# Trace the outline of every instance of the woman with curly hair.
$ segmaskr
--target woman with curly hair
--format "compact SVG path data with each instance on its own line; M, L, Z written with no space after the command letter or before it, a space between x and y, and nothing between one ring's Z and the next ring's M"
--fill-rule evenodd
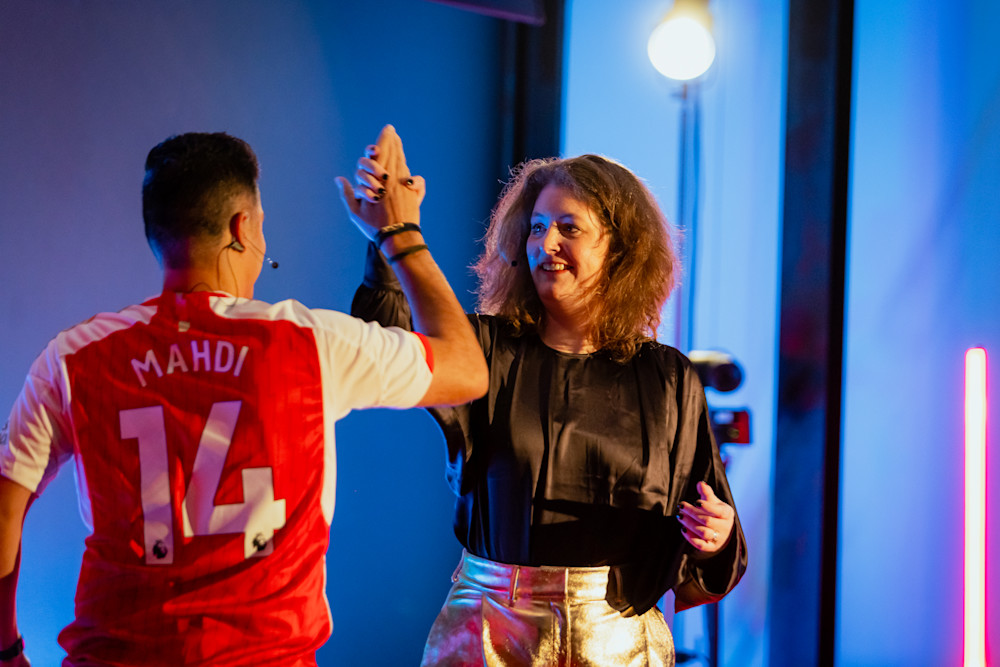
M677 350L653 340L663 306L674 285L677 262L666 221L645 185L626 167L597 155L529 161L516 169L492 215L483 253L474 266L479 278L479 314L469 315L491 371L487 395L463 406L430 410L444 432L448 455L448 480L457 496L454 527L464 550L450 593L430 633L423 657L424 665L673 665L674 651L670 630L655 603L672 588L677 610L719 600L737 584L746 566L746 545L710 425L704 392L693 365ZM391 269L374 244L369 249L365 280L355 295L353 314L409 328L409 310ZM358 162L357 191L378 207L380 179L389 178L374 147ZM419 230L408 229L412 243L420 244Z

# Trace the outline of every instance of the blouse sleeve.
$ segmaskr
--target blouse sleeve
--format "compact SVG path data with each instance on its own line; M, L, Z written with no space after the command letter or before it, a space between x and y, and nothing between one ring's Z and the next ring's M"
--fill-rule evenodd
M719 600L735 587L745 571L747 563L747 551L745 539L717 445L712 432L704 390L692 365L688 362L683 365L678 385L679 415L675 442L681 447L693 446L693 450L685 459L688 466L676 480L684 485L679 498L691 502L698 501L697 482L702 481L710 485L719 499L733 507L735 515L733 531L725 547L717 553L706 555L684 542L685 551L674 589L676 611Z
M368 243L364 279L357 289L351 305L351 315L370 322L375 321L384 326L396 326L409 331L413 330L410 308L396 276L374 243Z
M366 258L364 280L356 291L351 308L351 315L367 321L375 321L385 326L396 326L412 332L413 328L411 311L398 279L374 243L369 243ZM471 452L471 421L472 403L444 408L429 408L429 412L442 429L447 449L447 461L446 478L455 495L461 495L461 480L466 461ZM488 328L478 316L470 314L469 318L482 342Z

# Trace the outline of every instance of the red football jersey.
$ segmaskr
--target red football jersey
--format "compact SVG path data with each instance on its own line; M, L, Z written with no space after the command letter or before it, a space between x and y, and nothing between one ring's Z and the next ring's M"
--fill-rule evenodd
M82 512L90 527L76 596L76 619L59 635L69 664L160 665L315 665L315 650L329 637L332 623L325 595L325 560L335 488L334 422L352 409L373 406L411 407L425 394L431 376L416 336L362 322L339 312L310 310L291 300L273 305L210 293L167 294L116 314L100 315L59 335L35 364L9 422L9 443L0 454L0 472L30 488L42 488L64 459L75 455Z

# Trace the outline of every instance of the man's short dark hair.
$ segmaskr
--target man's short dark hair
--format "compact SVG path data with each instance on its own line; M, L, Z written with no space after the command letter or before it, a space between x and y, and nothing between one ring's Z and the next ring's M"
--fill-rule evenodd
M174 267L186 265L187 257L178 251L180 246L187 247L189 241L216 237L223 233L227 221L228 207L233 197L256 192L259 169L256 155L245 141L224 133L187 133L171 137L154 147L147 155L142 193L145 234L153 251L164 265Z

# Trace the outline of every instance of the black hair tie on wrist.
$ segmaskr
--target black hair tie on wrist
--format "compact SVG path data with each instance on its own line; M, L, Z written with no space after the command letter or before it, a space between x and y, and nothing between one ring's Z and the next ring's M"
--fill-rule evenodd
M420 244L405 248L405 249L392 256L387 258L388 263L391 265L403 258L422 250L428 250L428 246L425 244Z
M392 236L408 231L421 231L419 224L410 222L403 222L386 226L376 232L374 240L376 246L380 248L386 239Z
M18 638L13 645L0 651L0 661L7 661L17 657L23 653L24 644L22 636L18 636Z

